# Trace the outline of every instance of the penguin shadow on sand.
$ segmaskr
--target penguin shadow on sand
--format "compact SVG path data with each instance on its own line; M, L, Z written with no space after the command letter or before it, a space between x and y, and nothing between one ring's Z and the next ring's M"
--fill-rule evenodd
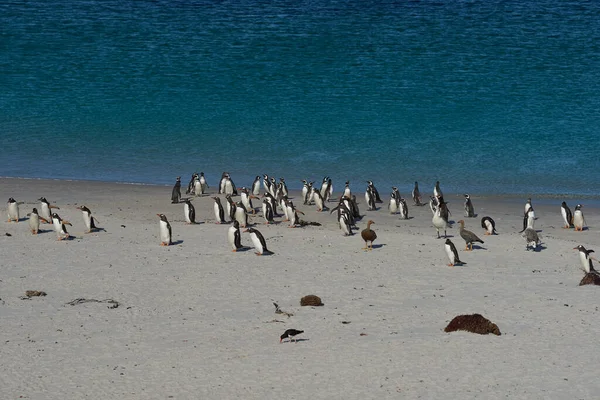
M374 249L378 249L383 247L387 245L384 243L381 244L372 244L371 248Z

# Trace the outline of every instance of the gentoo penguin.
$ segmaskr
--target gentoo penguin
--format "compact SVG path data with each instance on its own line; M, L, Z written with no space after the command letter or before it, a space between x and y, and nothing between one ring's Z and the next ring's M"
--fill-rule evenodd
M573 216L573 224L576 232L577 231L583 231L586 224L585 225L585 220L581 209L582 205L581 204L577 204L574 211Z
M19 221L19 205L15 199L11 197L7 202L8 206L7 205L8 222L14 221L17 222Z
M375 211L376 209L376 198L375 194L371 185L368 185L366 190L365 193L365 200L367 204L367 210L370 211Z
M57 234L58 240L69 239L70 236L67 230L65 225L69 225L72 226L70 222L66 221L63 221L57 213L53 213L52 216L52 220L54 227L55 230Z
M450 239L446 239L445 244L445 250L449 260L449 262L448 266L453 266L457 264L466 264L459 259L458 252L455 246L451 240Z
M277 216L277 208L276 210L277 205L277 201L269 192L265 192L262 198L268 200L271 206L273 213L274 216Z
M363 249L369 251L373 249L373 242L377 237L376 233L370 228L371 224L374 224L374 221L370 220L367 223L367 228L363 229L361 232L361 236L362 238L365 242L365 246ZM372 242L371 243L369 248L368 242Z
M279 198L279 207L281 208L283 215L283 221L287 222L288 221L290 220L290 216L288 214L288 209L287 205L288 201L287 197L283 197L283 196Z
M351 198L351 192L350 185L349 181L346 181L344 191L342 196L344 197Z
M244 231L249 233L255 249L255 254L258 256L266 254L272 254L274 253L267 249L266 242L262 234L257 230L253 228L249 228Z
M251 191L254 196L258 196L260 195L261 179L259 175L257 175L253 182L251 187Z
M177 177L176 182L172 190L172 204L176 204L180 202L181 198L181 177Z
M464 207L465 213L465 217L469 217L471 218L475 217L474 207L473 207L471 199L469 194L464 194L465 200Z
M239 249L244 247L241 244L241 233L239 224L237 220L233 222L233 224L229 227L228 232L228 241L232 248L232 251L235 252Z
M432 223L436 229L437 233L437 237L439 240L440 236L440 230L443 229L444 231L444 238L448 237L446 232L447 228L451 228L451 226L448 221L448 220L443 217L440 207L437 207L432 218Z
M59 207L53 206L46 200L47 199L43 197L38 200L41 202L40 207L40 216L44 221L48 221L45 223L51 223L52 219L52 216L51 209L56 208L54 209L59 209Z
M344 235L345 236L349 236L353 235L353 234L349 220L349 216L347 211L345 211L339 213L338 220L340 227Z
M275 197L275 188L272 187L272 185L270 177L266 174L264 174L263 177L263 185L265 189L265 191L272 195L271 196Z
M185 200L184 209L184 216L186 223L190 224L194 224L196 223L195 218L195 209L193 205L190 200L191 199L187 199Z
M443 194L440 188L440 184L439 179L434 186L434 190L433 192L435 197L438 198L442 198L443 196Z
M564 224L563 228L568 229L572 227L573 225L573 216L571 211L565 201L563 201L561 205L561 213L564 223Z
M535 221L533 208L529 208L525 215L524 214L523 223L523 228L522 232L529 228L530 229L534 229Z
M227 195L233 196L237 195L237 190L229 174L227 174L225 178L224 187L224 193Z
M159 234L161 242L161 246L167 246L172 245L172 229L170 224L167 219L167 217L163 214L156 214L160 217L159 226Z
M194 172L191 177L190 182L189 182L186 190L186 194L191 194L194 189L195 182L198 176L196 172Z
M252 203L252 199L258 199L254 195L250 194L248 190L244 187L243 186L240 190L240 195L241 201L244 206L249 213L255 214L255 210L253 205Z
M533 210L532 203L532 202L531 198L528 198L524 207L524 214L526 215L530 209ZM534 217L535 219L535 214Z
M312 192L312 197L315 203L318 212L324 211L325 208L324 203L324 199L320 191L313 187Z
M522 237L526 240L526 250L527 250L531 247L534 251L541 243L541 241L537 233L534 229L530 228L526 228L522 233Z
M239 223L241 227L245 228L248 224L248 214L246 209L242 202L241 201L236 203L235 204L234 219Z
M38 213L37 208L33 208L32 212L29 215L29 224L32 234L38 234L39 230L40 221L41 217L39 217ZM43 221L47 223L49 222L47 221Z
M485 243L481 239L477 237L477 235L472 232L465 229L464 226L464 220L457 221L460 225L459 232L461 237L465 240L466 244L466 249L464 250L470 251L474 250L473 249L473 244L474 242ZM470 249L469 247L470 244Z
M398 212L399 208L399 199L396 198L396 194L393 190L390 194L390 198L388 206L388 211L389 209L390 214L395 214Z
M374 185L372 181L368 180L370 181L367 181L368 185L372 190L375 200L376 203L383 203L383 201L381 199L378 191Z
M490 217L488 216L484 216L481 220L481 227L486 230L484 235L493 235L497 234L496 230L495 229L495 224L494 220Z
M289 338L289 342L293 341L297 342L296 336L301 334L305 332L304 331L293 329L287 329L280 337L280 343L282 343L283 339Z
M591 253L594 253L594 250L587 250L584 246L580 245L573 249L579 251L579 256L582 267L586 273L593 273L598 274L598 272L594 269L593 265L592 260L597 260L591 256Z
M406 219L410 218L408 216L408 207L405 199L404 198L400 198L399 204L400 206L400 210L401 218L406 220Z
M202 184L201 186L199 175L196 174L194 179L193 186L193 192L195 196L201 196L203 193L202 188Z
M274 218L273 209L271 203L266 197L265 199L263 199L262 207L263 217L265 219L265 223L267 224L274 223L274 221L273 216Z
M218 224L225 223L225 213L219 197L212 197L214 201L214 206L213 206L215 217L216 223Z
M232 222L235 218L235 211L236 205L232 198L230 194L225 195L226 203L226 207L227 215L229 218Z
M420 206L422 205L421 200L421 195L419 190L418 183L416 180L415 183L414 188L412 192L412 197L414 204L415 205Z
M327 194L329 191L328 184L329 186L329 177L327 176L326 175L323 179L321 187L319 191L323 199L326 199Z
M308 197L307 197L310 190L309 185L307 180L302 180L303 184L303 186L301 192L304 204L308 204Z
M219 188L218 193L220 194L224 194L225 192L225 184L226 178L228 174L227 172L223 172L221 178L219 182Z
M83 216L84 224L86 227L86 232L84 233L90 233L94 231L100 229L94 223L98 221L92 216L90 209L85 206L80 206L76 208L80 210L81 210Z
M305 214L303 212L296 209L292 201L288 201L287 204L287 213L289 221L289 228L295 228L297 224L298 225L300 224L300 220L298 214L298 213L303 214Z
M201 194L205 194L209 186L207 183L206 178L204 174L204 172L200 172L200 176L199 178L201 190Z
M284 178L282 176L280 179L280 183L283 195L286 196L288 196L289 192Z

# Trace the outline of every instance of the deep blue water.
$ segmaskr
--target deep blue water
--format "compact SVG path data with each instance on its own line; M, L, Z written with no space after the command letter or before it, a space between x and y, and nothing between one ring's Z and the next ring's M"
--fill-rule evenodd
M229 171L238 186L249 185L255 175L284 176L290 186L299 188L301 179L321 180L327 174L340 186L347 178L360 189L369 178L379 187L395 185L406 192L417 179L428 192L438 178L444 190L471 193L599 195L600 181L600 2L590 1L274 1L83 1L9 1L0 2L0 134L2 138L0 176L80 179L171 184L179 174L185 182L194 171L204 171L213 185L223 171Z

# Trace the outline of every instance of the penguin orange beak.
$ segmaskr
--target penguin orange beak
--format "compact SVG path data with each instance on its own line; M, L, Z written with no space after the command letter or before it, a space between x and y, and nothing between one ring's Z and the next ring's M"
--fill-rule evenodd
M576 248L572 248L575 250L578 250L577 246Z

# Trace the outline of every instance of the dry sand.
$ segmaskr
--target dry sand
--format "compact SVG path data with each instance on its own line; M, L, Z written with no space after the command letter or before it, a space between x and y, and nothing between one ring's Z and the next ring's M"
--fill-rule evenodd
M599 287L577 287L583 275L574 246L599 247L600 212L593 208L583 208L589 228L583 232L561 229L560 199L538 205L532 195L543 243L541 251L527 251L520 235L524 200L472 197L478 218L463 218L462 196L447 196L452 220L466 219L466 226L486 242L467 253L456 226L448 231L467 265L448 268L442 239L436 239L429 208L409 205L409 221L388 214L386 203L377 211L366 211L363 186L353 186L364 215L360 229L372 218L378 236L373 252L364 252L360 234L343 238L334 216L295 201L305 220L323 224L290 230L285 223L266 226L259 216L252 217L275 255L256 257L252 250L232 253L227 240L227 225L215 225L210 196L193 199L200 225L185 225L182 204L170 204L171 187L84 182L0 179L0 198L22 200L20 223L2 221L0 287L0 398L55 399L316 399L427 398L594 399L599 397L597 334L600 330ZM25 214L38 206L41 195L60 208L59 215L72 222L73 241L58 241L51 225L42 225L43 233L31 236ZM478 312L498 325L502 336L442 331L454 316ZM157 212L166 214L172 224L175 246L159 247ZM106 232L85 234L79 205L87 205ZM484 214L494 217L499 235L485 238L479 221ZM289 327L306 331L297 343L279 343L279 336ZM324 307L300 307L300 298L311 293L322 297ZM66 304L78 298L119 301L117 309L106 303ZM43 290L48 296L22 300L26 290ZM275 314L274 302L291 315ZM252 246L247 233L242 234L242 244ZM566 199L573 210L578 200ZM387 202L387 189L379 188Z

